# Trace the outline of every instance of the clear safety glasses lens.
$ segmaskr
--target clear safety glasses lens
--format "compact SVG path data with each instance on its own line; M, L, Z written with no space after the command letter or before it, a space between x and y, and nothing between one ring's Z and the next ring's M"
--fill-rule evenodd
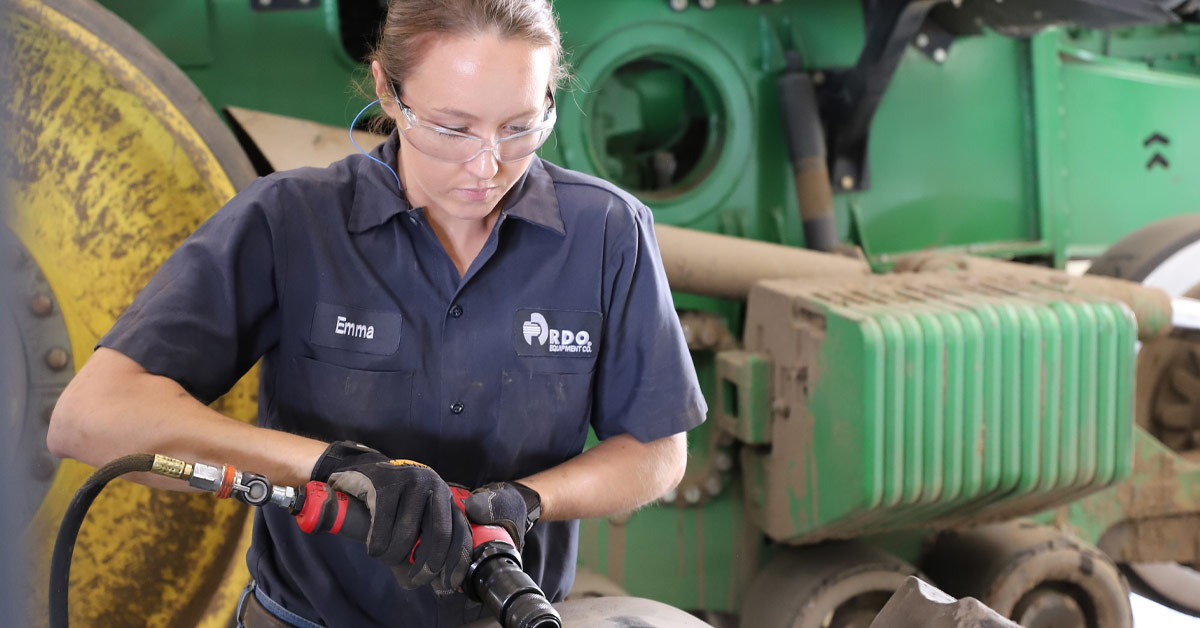
M405 137L416 149L437 159L455 163L463 163L473 160L486 150L493 150L499 161L503 162L521 159L530 155L543 145L552 130L549 126L498 140L495 144L495 149L488 143L481 139L446 133L417 123L401 130Z

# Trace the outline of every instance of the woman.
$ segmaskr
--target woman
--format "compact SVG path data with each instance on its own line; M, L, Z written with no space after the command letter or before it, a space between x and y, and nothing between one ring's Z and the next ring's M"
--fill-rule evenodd
M522 547L525 567L552 600L562 599L573 581L578 519L628 511L663 495L683 476L687 430L702 422L706 410L673 308L646 206L608 183L543 162L533 154L549 134L555 118L553 91L564 74L559 34L547 0L394 0L371 65L375 94L399 130L368 156L353 156L325 168L282 172L256 181L207 222L176 251L110 332L64 393L51 421L50 450L97 465L131 452L151 452L251 469L284 486L323 479L366 500L373 513L367 546L336 537L303 535L286 512L268 508L257 513L248 563L255 593L245 599L247 624L277 620L292 626L456 626L479 617L480 608L459 592L469 549L468 518L452 507L447 481L477 489L467 505L471 522L506 525ZM206 407L261 358L259 427L240 424ZM603 442L581 454L589 425ZM146 477L145 484L179 488Z

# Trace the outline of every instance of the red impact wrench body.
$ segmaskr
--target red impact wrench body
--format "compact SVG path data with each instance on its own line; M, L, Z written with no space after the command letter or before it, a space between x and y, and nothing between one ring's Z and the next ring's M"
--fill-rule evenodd
M309 534L325 532L366 543L372 516L364 503L321 482L313 481L299 488L274 486L263 476L238 471L230 465L217 467L156 456L154 472L164 476L187 480L190 486L211 492L222 498L233 497L248 504L259 507L271 504L286 508L294 515L301 530ZM463 589L468 596L484 604L505 628L562 628L561 618L540 589L521 568L521 559L508 532L500 526L472 524L472 554ZM466 488L451 486L456 506L465 513L465 501L471 494Z

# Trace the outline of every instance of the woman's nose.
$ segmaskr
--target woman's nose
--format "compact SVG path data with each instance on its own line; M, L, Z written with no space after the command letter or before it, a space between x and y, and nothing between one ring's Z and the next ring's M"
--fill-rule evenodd
M482 153L467 163L468 169L473 175L482 180L486 180L490 179L496 175L499 169L498 158L493 150L484 150Z

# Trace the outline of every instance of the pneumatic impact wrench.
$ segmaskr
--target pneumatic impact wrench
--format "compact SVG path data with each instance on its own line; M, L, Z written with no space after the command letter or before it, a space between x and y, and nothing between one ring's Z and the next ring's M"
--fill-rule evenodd
M136 454L117 460L96 472L76 495L61 526L51 565L51 628L65 627L67 623L67 588L70 561L75 539L91 502L107 482L123 473L146 471L162 476L186 481L190 487L214 493L219 498L233 498L256 507L273 505L285 508L295 517L300 528L307 533L329 533L366 543L372 517L364 502L332 489L327 483L313 481L299 488L274 486L265 476L239 471L230 465L217 467L200 463L191 463L159 455ZM521 558L509 534L501 526L484 526L471 524L473 551L462 589L469 597L483 604L504 628L562 628L561 618L537 585L521 568ZM471 492L463 488L451 486L459 510L465 510L464 502Z

